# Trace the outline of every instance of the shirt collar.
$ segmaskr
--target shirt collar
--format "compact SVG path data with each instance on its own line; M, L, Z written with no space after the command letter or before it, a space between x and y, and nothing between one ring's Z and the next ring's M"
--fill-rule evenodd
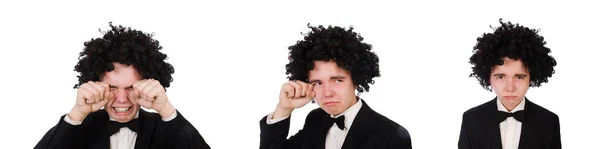
M501 99L496 99L497 103L498 111L501 111L506 112L513 113L517 111L524 110L525 102L526 98L522 99L520 103L511 111L510 112L504 107L500 100Z
M139 117L139 109L134 117L134 119ZM116 120L109 115L109 120L112 121L116 121Z

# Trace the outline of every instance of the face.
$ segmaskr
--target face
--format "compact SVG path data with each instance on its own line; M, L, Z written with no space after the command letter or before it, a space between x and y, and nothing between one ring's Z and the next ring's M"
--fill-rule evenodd
M495 66L492 71L490 81L492 87L498 98L507 109L510 110L514 109L524 98L525 95L529 88L530 80L530 74L523 64L521 60L515 60L507 58L504 58L504 64Z
M131 121L139 110L140 106L134 101L130 100L128 96L130 92L133 88L132 86L134 82L141 80L141 77L132 65L128 66L118 63L113 63L114 67L114 71L106 72L103 76L100 81L110 84L110 91L115 97L105 105L105 108L110 117L114 118L117 122L121 122L123 123Z
M347 109L352 105L357 102L356 98L355 93L356 88L352 81L351 76L349 72L341 68L333 61L315 61L313 70L309 71L309 83L314 85L314 90L316 94L315 99L321 109L322 109L329 114L333 115L337 115L341 113Z

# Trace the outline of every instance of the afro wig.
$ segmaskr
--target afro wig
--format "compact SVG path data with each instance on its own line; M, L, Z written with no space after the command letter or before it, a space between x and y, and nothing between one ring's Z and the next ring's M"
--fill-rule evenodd
M73 87L76 88L89 81L99 81L104 73L114 70L113 62L120 63L128 66L132 65L143 79L156 79L165 88L169 87L173 79L171 75L175 72L172 65L164 61L168 56L160 52L162 48L157 40L152 39L153 34L149 34L138 30L134 30L129 27L115 26L110 21L109 25L111 29L103 33L103 37L90 40L84 43L84 49L79 55L79 61L73 70L78 72L78 83Z
M493 33L486 33L477 39L477 43L473 48L473 54L470 58L469 62L472 66L472 72L469 77L476 77L482 87L491 92L490 76L493 68L498 65L503 65L503 58L509 58L515 60L521 60L523 64L528 70L530 74L530 87L539 87L543 83L548 82L548 78L552 77L555 71L554 68L557 64L556 60L548 54L552 51L545 46L546 42L542 36L538 35L539 30L527 28L517 24L513 24L510 22L504 23L501 18L499 21L501 26L497 27Z
M374 84L373 77L380 77L379 64L379 60L377 55L371 51L372 47L371 45L363 42L363 37L353 31L353 26L348 29L336 26L335 27L329 26L326 28L320 25L317 27L307 24L308 28L312 30L304 35L304 40L297 41L297 43L289 47L289 62L286 66L286 74L289 80L299 80L308 82L308 72L314 68L314 61L334 61L337 65L350 73L353 82L357 89L358 93L369 92L369 84Z

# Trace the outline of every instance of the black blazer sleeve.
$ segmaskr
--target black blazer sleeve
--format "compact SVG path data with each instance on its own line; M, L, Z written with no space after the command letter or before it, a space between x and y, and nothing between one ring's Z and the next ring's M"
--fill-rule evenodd
M162 126L165 128L165 132L167 141L171 148L176 149L210 149L209 145L208 145L200 134L191 123L187 121L177 110L177 116L173 120L166 122L162 122Z
M408 132L404 127L400 126L398 126L395 134L392 138L389 146L388 149L412 149L411 140L410 136Z
M288 139L286 139L289 131L290 123L291 116L279 122L272 124L266 124L267 115L260 120L260 127L261 131L260 136L260 144L259 149L296 149L300 148L304 134L303 130L301 130L297 133Z
M472 148L470 144L471 144L470 138L467 130L468 128L467 124L468 120L467 112L463 113L463 115L462 122L459 139L458 146L459 149L470 149Z
M550 148L553 149L561 149L561 143L560 130L560 126L558 117L556 117L556 124L554 129L554 133L551 144L550 143Z
M78 124L77 126L67 123L64 119L66 115L61 117L58 123L47 132L37 144L33 149L71 149L84 148L84 141L83 136L81 131L83 126Z

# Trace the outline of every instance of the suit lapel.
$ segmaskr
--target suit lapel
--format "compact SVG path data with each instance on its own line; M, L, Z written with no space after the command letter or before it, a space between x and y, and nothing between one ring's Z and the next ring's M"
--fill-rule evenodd
M362 103L363 104L356 116L346 137L342 146L342 149L354 149L358 147L359 145L363 144L366 139L367 133L373 127L369 127L370 118L372 113L372 110L363 100Z
M107 112L103 110L101 111L97 111L99 112L93 114L89 114L88 117L90 117L90 121L86 122L82 122L88 124L84 124L92 127L90 128L94 130L90 130L87 132L93 132L86 136L90 138L88 146L92 149L105 149L110 148L110 137L108 133L107 124L109 120L108 113L105 113Z
M484 116L484 121L485 125L484 130L485 128L485 133L489 142L490 146L490 148L495 149L502 149L501 138L499 124L497 121L498 113L496 100L498 100L496 97L495 99L487 103L486 102L486 107L487 111L486 112L486 116Z
M526 98L525 99L525 106L524 110L525 114L524 118L524 122L522 122L522 126L520 138L519 143L519 149L524 149L528 148L530 142L532 137L532 134L534 134L535 122L533 114L534 114L535 105Z
M309 148L314 149L324 149L325 147L326 139L329 129L331 126L327 123L329 120L329 115L325 112L323 111L324 114L320 115L320 120L315 126L315 130L311 131L312 135L309 136L312 138L309 138L314 140L314 144L315 146Z
M140 109L138 118L140 122L140 130L137 135L135 146L136 149L147 149L151 147L150 144L151 139L152 135L154 132L154 128L156 124L155 121L153 121L151 117L151 113L146 112L142 109Z

